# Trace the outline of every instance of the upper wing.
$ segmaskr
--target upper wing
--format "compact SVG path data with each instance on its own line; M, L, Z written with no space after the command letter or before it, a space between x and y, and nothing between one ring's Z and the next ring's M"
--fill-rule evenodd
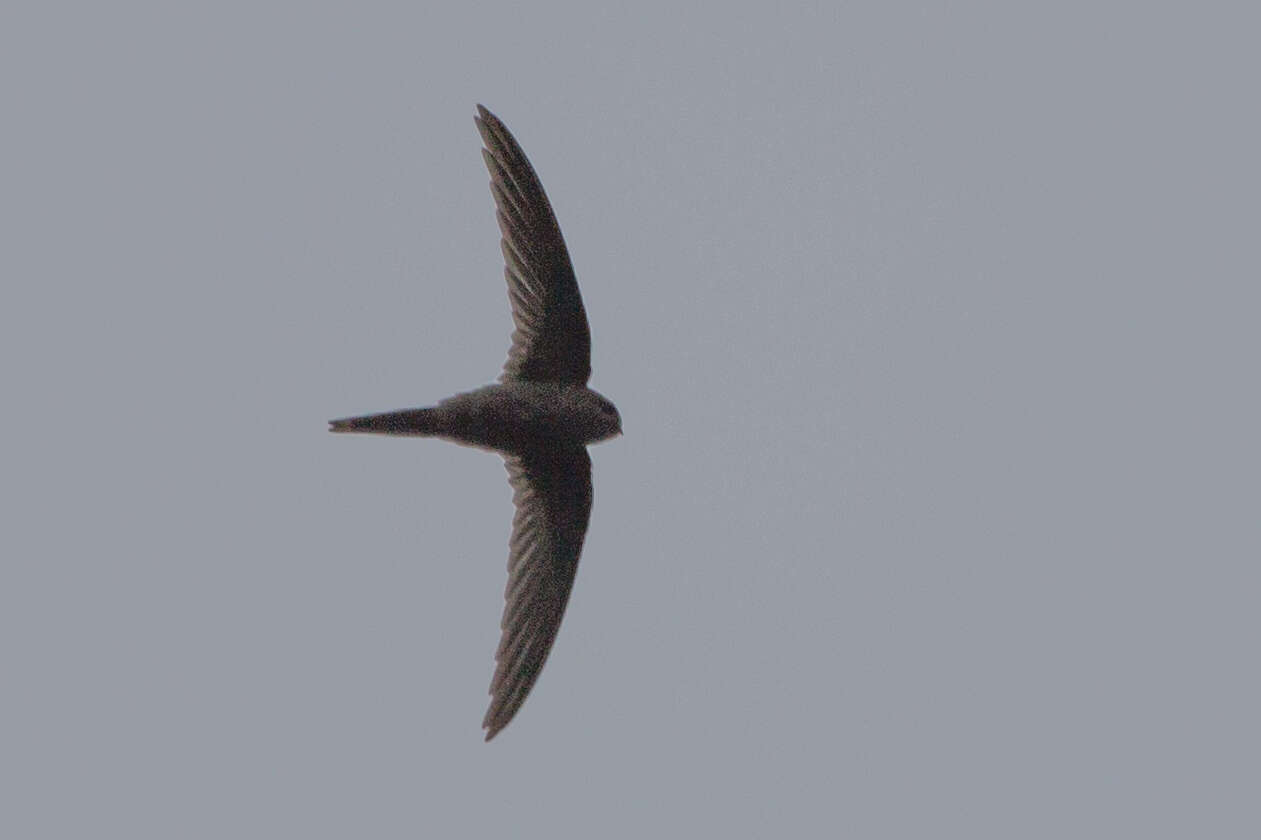
M590 339L589 328L574 272L558 225L544 191L530 163L504 124L480 104L475 122L486 146L482 153L491 177L491 189L497 205L497 218L502 234L501 245L515 328L501 381L513 379L586 383L590 375Z
M516 508L510 545L509 572L496 670L490 688L492 700L483 723L488 741L508 724L521 706L540 673L555 638L569 598L588 522L592 503L591 462L585 447L579 445L506 457L506 463Z

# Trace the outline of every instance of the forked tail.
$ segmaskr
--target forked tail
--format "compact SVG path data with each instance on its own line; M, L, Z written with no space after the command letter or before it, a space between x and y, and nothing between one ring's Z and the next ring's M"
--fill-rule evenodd
M342 433L373 433L377 434L427 436L440 434L438 411L432 407L397 411L330 421L330 431Z

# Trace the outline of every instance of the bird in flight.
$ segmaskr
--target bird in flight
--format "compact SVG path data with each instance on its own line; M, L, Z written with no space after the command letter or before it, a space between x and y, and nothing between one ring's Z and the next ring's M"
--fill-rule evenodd
M330 421L331 432L436 437L498 453L505 459L515 510L509 547L508 580L489 708L482 724L488 741L512 720L536 681L556 637L572 587L592 505L591 461L585 446L621 434L621 417L611 401L586 386L590 376L590 333L577 282L559 226L538 177L514 137L496 116L479 104L475 122L485 145L482 154L490 175L515 331L499 383L449 397L432 407L408 409Z

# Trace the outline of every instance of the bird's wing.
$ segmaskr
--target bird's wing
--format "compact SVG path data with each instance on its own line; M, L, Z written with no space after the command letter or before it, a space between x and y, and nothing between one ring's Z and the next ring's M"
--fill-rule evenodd
M483 156L491 177L491 189L496 203L507 282L515 328L501 380L551 381L585 384L590 377L590 339L589 328L576 279L562 235L540 181L519 145L501 121L480 104L475 121L485 144Z
M509 572L496 670L490 688L491 702L483 723L488 741L509 723L524 701L540 673L557 634L572 587L592 505L591 461L584 446L577 445L530 452L505 458L516 509L510 543Z

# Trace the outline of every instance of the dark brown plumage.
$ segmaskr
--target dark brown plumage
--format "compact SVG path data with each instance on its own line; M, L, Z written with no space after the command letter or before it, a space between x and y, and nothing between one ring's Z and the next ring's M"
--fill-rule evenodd
M534 685L554 643L571 592L592 506L591 462L585 446L621 433L620 415L610 401L585 386L590 376L590 335L584 307L560 228L533 168L504 124L480 104L475 120L485 145L483 156L490 173L515 329L500 383L454 396L430 408L410 409L331 421L331 431L438 437L498 452L505 457L515 507L501 635L490 692L493 697L483 723L488 741L512 720Z

